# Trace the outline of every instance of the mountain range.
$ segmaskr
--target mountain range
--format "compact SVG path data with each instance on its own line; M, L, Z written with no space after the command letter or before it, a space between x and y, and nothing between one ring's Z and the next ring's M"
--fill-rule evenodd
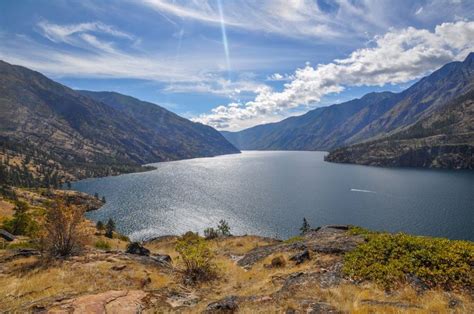
M470 53L463 62L450 62L400 93L385 92L379 93L370 93L360 98L343 103L315 109L301 116L291 117L276 123L260 125L237 132L221 132L225 137L238 148L244 150L313 150L334 151L325 159L336 162L350 162L371 165L392 166L396 165L450 168L474 168L472 154L474 142L473 137L472 92L474 88L474 53ZM429 137L422 144L420 141L420 126L428 128L429 132L421 133ZM396 146L394 140L403 138L403 149ZM458 118L453 120L445 121L445 114ZM391 154L383 154L388 150L392 150ZM442 140L440 135L446 135ZM361 143L365 145L352 146ZM378 157L372 159L375 153Z
M190 121L154 104L116 93L100 92L76 91L54 81L39 73L20 66L12 65L0 60L0 147L8 148L10 155L29 155L29 160L36 155L44 166L54 162L57 171L72 178L118 173L126 170L135 171L143 164L153 162L236 153L240 152L217 131L211 127Z

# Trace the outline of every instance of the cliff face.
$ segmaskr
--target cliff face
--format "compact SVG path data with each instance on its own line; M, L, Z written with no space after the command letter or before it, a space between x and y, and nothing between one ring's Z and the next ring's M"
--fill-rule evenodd
M474 90L455 100L423 119L401 130L383 138L334 150L325 159L330 162L353 163L366 165L381 166L423 167L432 168L469 169L474 169Z

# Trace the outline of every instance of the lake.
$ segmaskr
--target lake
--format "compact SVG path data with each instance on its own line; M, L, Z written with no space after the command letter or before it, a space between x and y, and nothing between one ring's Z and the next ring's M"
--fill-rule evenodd
M247 151L240 154L152 164L158 169L154 171L78 181L72 185L74 189L92 194L96 192L108 201L101 209L87 214L93 220L114 219L120 231L135 240L145 239L168 234L180 234L190 230L201 232L207 227L216 225L220 219L228 220L233 234L253 234L283 238L296 235L304 216L313 227L328 224L351 224L379 230L445 237L449 238L474 240L474 171L450 171L421 169L381 168L323 162L324 152L266 151Z

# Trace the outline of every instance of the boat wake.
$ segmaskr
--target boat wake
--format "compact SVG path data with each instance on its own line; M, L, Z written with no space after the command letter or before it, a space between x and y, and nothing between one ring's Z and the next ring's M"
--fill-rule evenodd
M369 193L375 193L377 192L369 190L357 189L352 189L349 191L354 192Z

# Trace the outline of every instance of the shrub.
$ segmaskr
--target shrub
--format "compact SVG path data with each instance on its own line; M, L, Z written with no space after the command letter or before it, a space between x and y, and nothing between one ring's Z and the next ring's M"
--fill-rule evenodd
M211 227L204 229L204 236L206 240L210 240L213 239L218 238L219 234L218 231Z
M284 243L291 244L297 242L302 241L305 239L301 236L294 236L286 240L284 240Z
M358 246L354 251L345 254L343 272L354 280L371 280L389 289L406 280L407 276L415 276L429 287L440 287L447 289L470 287L474 286L474 275L471 268L474 263L474 243L466 241L453 241L445 239L414 236L403 234L394 234L380 233L370 234L364 233L368 241Z
M107 223L105 227L105 236L111 238L113 238L113 233L115 230L115 225L114 221L110 218Z
M220 220L218 225L217 228L218 231L221 235L226 236L231 236L229 224L224 220Z
M100 221L97 221L96 225L96 229L100 232L104 230L105 228L105 227L102 221L98 220Z
M46 214L44 225L44 233L41 238L41 246L43 251L50 257L66 257L80 252L84 247L86 240L86 235L83 215L83 211L75 207L67 206L61 201L57 201L53 206L49 208Z
M109 243L105 240L99 239L101 240L96 241L94 245L97 249L103 250L106 251L110 250L111 247Z
M13 217L4 221L2 227L9 232L15 235L21 235L34 236L38 231L38 225L31 214L28 211L28 204L24 202L17 201L14 210L15 211Z
M206 241L196 233L188 232L179 238L176 244L175 249L179 254L180 259L184 265L184 276L185 282L196 283L196 282L209 280L215 277L215 265L213 261L214 256L208 247Z

